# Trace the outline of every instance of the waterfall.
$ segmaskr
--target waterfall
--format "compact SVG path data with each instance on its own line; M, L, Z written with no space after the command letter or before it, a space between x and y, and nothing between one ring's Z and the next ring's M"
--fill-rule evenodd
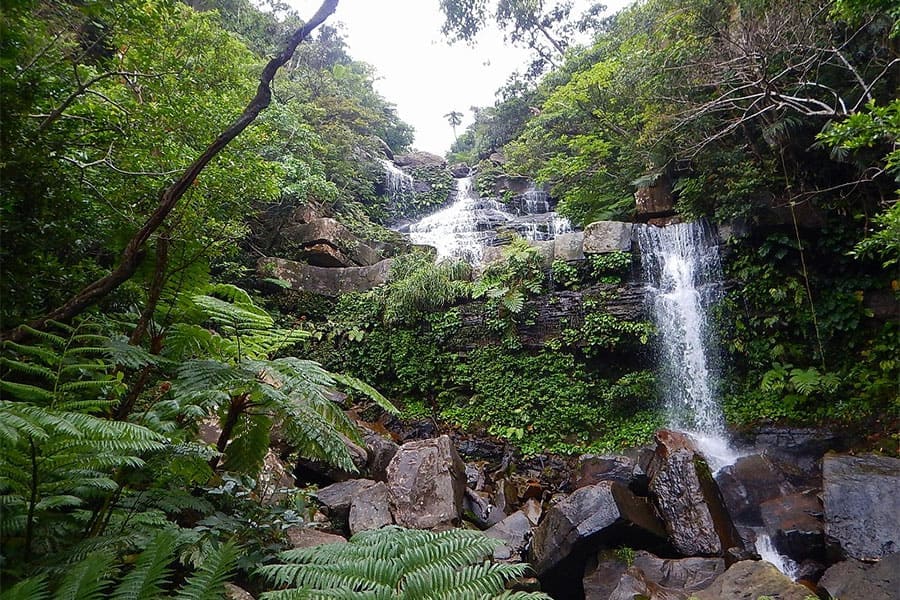
M788 557L780 554L774 546L770 536L764 532L759 532L756 537L755 548L761 559L768 562L776 567L780 572L794 581L796 581L799 569L799 565L794 561Z
M414 186L414 179L408 174L388 160L384 159L379 159L379 163L383 166L385 175L385 188L391 200L398 204L405 200L411 199L415 195Z
M684 223L664 227L644 226L637 228L642 264L653 312L661 343L662 388L671 427L685 431L692 435L714 471L738 458L730 447L725 432L724 418L718 400L716 369L717 353L713 333L708 321L707 310L722 294L721 266L714 235L705 223Z
M520 215L513 214L511 207L492 198L481 198L474 188L472 177L456 179L456 189L451 204L409 226L410 238L414 243L433 246L437 249L438 259L453 257L461 258L473 264L480 263L485 246L498 245L502 241L497 232L501 229L512 231L530 241L549 240L562 233L573 231L569 221L550 210L549 197L544 191L530 190L522 196Z

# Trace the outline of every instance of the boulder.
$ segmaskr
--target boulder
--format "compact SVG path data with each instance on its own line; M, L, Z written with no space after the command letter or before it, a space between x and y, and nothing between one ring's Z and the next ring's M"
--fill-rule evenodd
M665 533L647 501L634 495L623 485L617 482L604 481L595 485L581 488L550 508L535 532L531 552L530 562L539 576L551 570L574 553L588 547L590 543L609 542L624 538L636 544L642 539L664 540Z
M845 435L820 428L774 427L759 428L753 441L758 451L765 454L776 466L784 472L790 482L796 487L816 488L821 486L822 458L827 451L844 451L848 446L848 440Z
M730 515L734 521L742 525L757 526L762 524L760 506L763 502L795 492L794 486L789 483L784 475L769 458L761 454L752 454L738 458L734 464L723 467L715 477Z
M400 167L430 167L435 166L443 168L447 166L447 161L443 158L437 155L422 151L417 151L409 153L395 156L394 163Z
M586 564L582 583L583 587L585 600L608 600L628 568L628 564L613 551L605 550L590 557Z
M340 435L356 469L356 472L347 471L322 461L299 458L295 470L296 478L301 481L326 485L332 482L338 482L356 478L365 471L368 459L367 451L345 436Z
M674 212L674 200L672 194L671 186L667 178L660 178L655 185L639 187L634 194L637 212L639 216L649 217L670 214Z
M586 454L578 458L577 472L573 486L576 489L604 481L618 481L626 485L631 483L635 466L633 461L625 456L615 455L596 455Z
M344 537L315 529L306 527L294 526L287 529L286 534L291 545L294 549L316 547L324 544L343 543L347 541Z
M506 560L513 559L517 561L521 560L525 552L527 544L531 537L532 529L535 525L524 511L519 510L486 530L485 535L502 541L504 545L495 549L494 558L498 560Z
M394 523L391 515L388 489L384 482L378 482L366 488L352 498L349 510L348 523L351 536L361 531L379 528Z
M281 232L283 244L295 250L290 258L305 260L309 265L328 267L368 266L377 263L383 258L379 252L364 242L338 221L332 218L320 217L309 221L284 228Z
M324 296L335 297L349 292L369 290L387 283L392 259L385 259L371 266L339 268L318 267L299 262L271 257L264 257L257 262L257 271L259 276L265 278L276 278L284 281L294 290L308 292Z
M875 564L868 564L852 559L840 562L828 568L818 583L819 589L830 598L844 600L897 600L900 596L900 552L885 557Z
M386 481L387 477L387 466L399 450L399 446L391 440L369 429L363 429L363 437L365 442L367 458L366 469L370 477L377 481Z
M463 178L468 176L471 172L471 168L468 164L464 163L456 163L449 166L450 172L454 178Z
M397 523L406 527L426 529L458 522L462 509L465 486L465 466L447 435L437 438L411 442L402 445L387 468L387 480L394 517Z
M609 600L685 600L689 597L686 592L661 586L649 580L645 573L636 567L629 567L621 577L613 591L609 596Z
M807 559L818 560L825 560L825 549L824 526L822 519L822 504L816 491L810 490L772 499L761 504L760 509L764 528L769 533L778 552L789 557L798 563Z
M314 495L322 506L322 510L333 520L344 524L349 516L350 507L354 498L362 493L368 488L376 484L374 480L364 479L352 479L336 483L320 489Z
M648 581L669 588L690 592L698 591L709 587L717 577L725 572L725 561L720 558L711 558L693 557L681 559L667 559L657 557L647 552L640 551L635 554L633 566L641 570Z
M723 555L728 548L740 545L740 539L728 513L708 466L698 452L689 437L683 433L667 430L659 430L656 435L657 447L649 468L649 478L648 489L662 519L674 548L686 556L704 555Z
M698 600L757 600L763 596L775 598L779 600L804 600L812 595L810 590L801 584L792 581L769 562L744 560L732 565L707 588L692 595Z
M568 262L581 261L585 259L583 248L584 240L584 232L572 232L558 235L554 237L553 244L553 259Z
M479 493L467 487L464 492L463 509L466 518L482 529L490 527L496 524L506 517L505 513L497 508L490 500L490 495L484 492Z
M825 532L828 541L838 545L846 556L862 560L876 560L900 551L900 468L900 459L874 455L847 455L827 454L823 460L823 477Z
M633 224L615 221L598 221L588 225L583 231L583 250L584 254L607 253L622 251L630 251L632 246Z

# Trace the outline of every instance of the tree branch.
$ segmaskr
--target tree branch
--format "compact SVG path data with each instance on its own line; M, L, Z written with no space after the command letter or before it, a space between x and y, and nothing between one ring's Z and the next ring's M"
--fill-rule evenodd
M228 126L184 172L176 181L162 191L157 207L127 244L116 267L107 275L90 283L61 306L29 323L32 328L42 330L49 321L69 321L117 288L135 273L143 255L143 247L153 233L157 230L210 161L214 158L236 137L246 129L271 102L271 84L279 68L288 62L301 42L306 39L313 30L324 22L337 8L338 0L324 0L314 16L290 37L281 53L269 61L262 72L256 94L239 117ZM27 337L27 332L21 327L0 334L0 339L10 339L19 341ZM63 112L58 108L54 113Z

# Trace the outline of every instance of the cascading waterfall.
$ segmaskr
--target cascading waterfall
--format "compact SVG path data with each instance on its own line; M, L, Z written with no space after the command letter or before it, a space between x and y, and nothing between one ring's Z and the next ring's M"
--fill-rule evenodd
M444 208L409 226L410 239L415 243L433 246L437 249L438 259L453 257L461 258L473 264L480 262L483 255L484 247L499 243L498 229L512 230L530 241L546 240L572 230L570 222L550 210L549 199L547 193L537 190L530 190L522 195L522 202L519 215L513 214L510 207L494 199L480 197L474 189L472 177L456 179L456 190L452 202Z
M380 164L383 166L385 174L385 188L388 194L393 201L398 202L412 198L415 194L413 177L399 168L391 161L384 159L379 159Z
M722 296L722 270L714 234L704 222L671 225L666 227L642 226L637 229L643 270L661 343L662 386L671 427L687 432L694 440L715 474L719 469L736 461L742 455L731 446L727 436L716 383L717 348L706 311ZM797 579L798 564L777 551L770 537L764 530L756 533L756 550L762 559L768 561L791 579Z
M722 295L722 276L718 252L711 229L705 223L683 223L664 227L642 226L637 229L643 269L661 342L663 392L671 426L690 433L714 470L733 462L738 456L730 447L725 433L724 418L718 400L716 371L717 353L706 311Z
M761 559L772 564L781 572L792 580L796 580L798 575L799 566L795 561L788 557L780 554L774 546L770 536L763 532L759 532L756 537L755 548Z

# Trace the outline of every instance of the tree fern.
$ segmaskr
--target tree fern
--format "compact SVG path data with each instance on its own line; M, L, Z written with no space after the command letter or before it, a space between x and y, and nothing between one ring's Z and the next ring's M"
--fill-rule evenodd
M291 586L295 589L267 592L261 597L266 600L278 600L298 598L376 598L386 600L490 598L547 599L547 595L536 593L504 593L506 582L524 575L527 565L495 564L485 560L500 542L473 531L453 530L438 533L391 526L382 529L357 533L348 543L290 550L279 555L285 563L261 567L259 572L277 587Z

